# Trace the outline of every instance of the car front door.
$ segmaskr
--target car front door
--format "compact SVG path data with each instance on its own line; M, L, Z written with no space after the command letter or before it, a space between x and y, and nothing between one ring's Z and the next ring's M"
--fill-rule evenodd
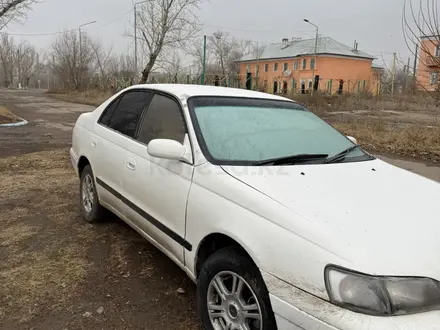
M193 171L193 166L191 162L176 161L154 158L149 155L147 146L150 141L157 138L166 139L172 139L184 144L190 154L191 147L180 103L169 95L155 93L151 102L144 114L138 130L137 143L131 144L127 150L123 174L122 191L124 196L128 201L130 216L136 226L154 243L178 263L184 264L184 248L191 250L191 246L185 239L186 204L190 189Z
M92 142L94 153L92 156L92 168L96 179L98 194L100 201L103 205L119 215L122 205L121 200L119 195L122 188L122 178L121 174L123 169L127 146L131 143L135 143L134 139L143 111L148 105L153 94L143 90L131 90L120 96L111 103L103 113L95 128L95 136Z

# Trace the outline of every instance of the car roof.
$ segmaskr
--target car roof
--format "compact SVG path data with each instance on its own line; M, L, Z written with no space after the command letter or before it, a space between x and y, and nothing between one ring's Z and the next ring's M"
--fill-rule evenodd
M255 98L275 100L293 101L289 99L271 94L243 89L224 87L200 85L180 84L145 84L132 86L129 88L140 88L151 89L168 93L180 98L186 99L195 96L228 96L232 97Z

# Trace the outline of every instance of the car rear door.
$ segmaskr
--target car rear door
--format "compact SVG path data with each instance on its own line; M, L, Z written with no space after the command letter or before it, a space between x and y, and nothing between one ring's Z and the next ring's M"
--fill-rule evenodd
M152 100L141 121L137 137L138 143L130 144L127 150L123 174L122 191L124 196L128 201L130 216L135 221L135 225L172 258L177 262L184 264L184 248L191 250L191 244L185 240L185 225L187 201L191 185L193 170L192 162L175 161L155 158L149 155L147 146L150 141L157 138L172 139L184 144L190 154L191 147L181 106L177 99L165 94L155 93Z
M92 145L95 151L93 158L92 167L96 180L99 199L103 205L119 215L121 214L122 205L120 195L122 187L122 178L121 174L125 163L126 149L132 143L136 143L134 139L143 111L148 105L151 100L152 94L144 90L130 90L123 94L113 101L103 113L96 126L95 131L96 135Z

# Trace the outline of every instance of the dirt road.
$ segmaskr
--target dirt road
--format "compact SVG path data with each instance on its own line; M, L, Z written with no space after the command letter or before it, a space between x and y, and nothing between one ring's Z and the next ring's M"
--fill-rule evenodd
M72 128L80 112L92 111L92 107L56 101L37 91L8 91L0 89L0 103L30 122L27 126L0 129L0 329L14 330L19 329L108 329L199 329L195 307L195 287L180 269L132 230L117 219L111 218L103 224L87 225L80 216L78 202L78 181L69 163L68 154ZM440 181L440 168L427 164L383 158L387 161ZM177 294L178 288L184 288L185 294Z
M0 329L42 329L89 329L199 329L195 308L195 286L177 266L118 219L112 218L100 225L90 225L84 222L79 212L78 199L78 180L72 171L68 155L72 127L81 112L90 111L91 107L61 102L47 97L40 92L28 91L6 91L0 89L0 104L4 104L19 116L29 121L28 126L13 128L0 128ZM183 288L186 293L178 294L178 288Z

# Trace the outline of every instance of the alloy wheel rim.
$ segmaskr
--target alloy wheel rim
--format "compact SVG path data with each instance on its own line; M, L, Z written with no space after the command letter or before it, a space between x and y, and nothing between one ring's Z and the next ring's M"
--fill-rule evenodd
M82 200L83 206L86 212L90 213L92 209L94 200L94 191L93 180L91 176L92 175L86 174L83 179L82 192Z
M256 295L246 281L242 277L235 273L230 271L225 271L217 274L211 281L208 287L207 298L207 305L209 317L212 325L215 330L263 330L263 325L262 312Z

